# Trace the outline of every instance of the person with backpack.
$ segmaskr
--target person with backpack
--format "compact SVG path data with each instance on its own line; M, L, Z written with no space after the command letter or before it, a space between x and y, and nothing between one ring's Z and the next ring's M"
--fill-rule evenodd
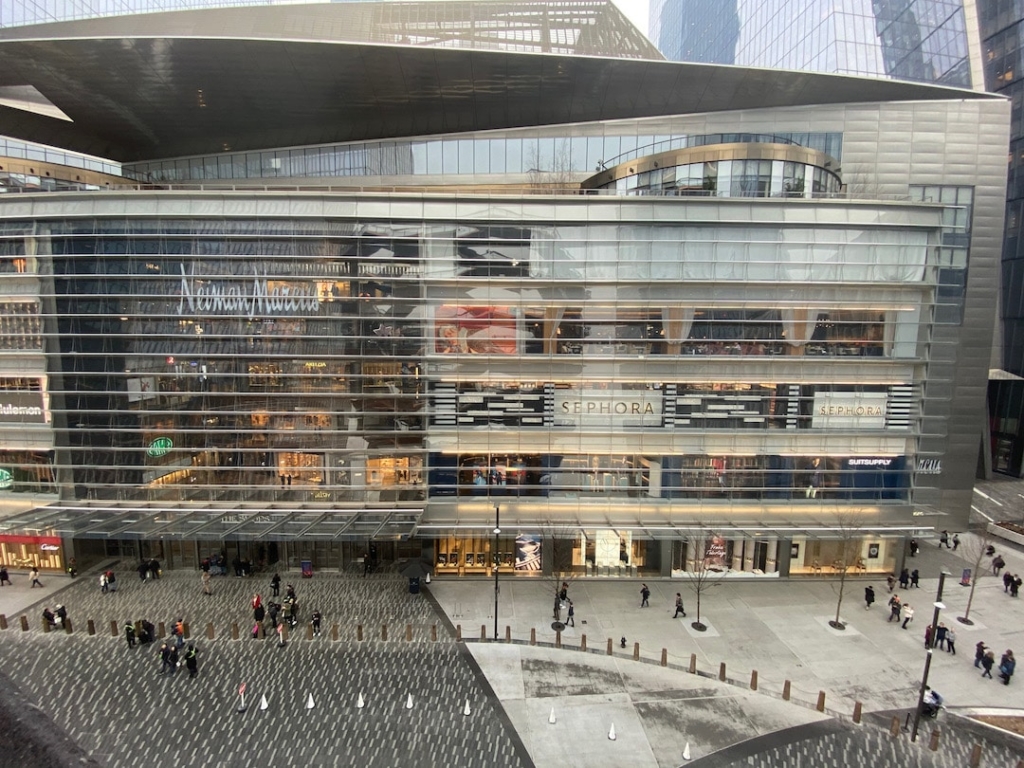
M649 602L650 591L647 585L643 583L640 592L641 598L641 602L640 607L649 607Z

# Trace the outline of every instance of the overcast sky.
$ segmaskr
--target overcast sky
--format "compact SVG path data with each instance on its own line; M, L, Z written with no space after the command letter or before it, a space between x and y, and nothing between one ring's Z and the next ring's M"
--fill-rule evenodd
M645 34L649 34L648 25L649 0L612 0L634 24Z

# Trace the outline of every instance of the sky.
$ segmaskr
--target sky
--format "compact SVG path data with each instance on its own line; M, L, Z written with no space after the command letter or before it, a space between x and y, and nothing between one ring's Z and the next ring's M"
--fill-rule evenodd
M645 35L648 34L649 20L648 16L649 8L649 0L613 0L614 3Z

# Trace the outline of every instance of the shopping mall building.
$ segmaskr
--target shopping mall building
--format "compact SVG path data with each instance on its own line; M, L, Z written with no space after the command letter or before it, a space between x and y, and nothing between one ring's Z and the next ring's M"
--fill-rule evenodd
M232 559L346 569L374 543L382 558L425 557L443 574L485 572L496 559L511 572L551 571L565 551L580 573L679 575L699 557L737 573L782 577L829 568L851 537L857 542L851 566L881 573L899 564L906 539L966 526L981 442L1003 230L1009 102L981 92L877 79L668 62L604 0L579 3L370 3L185 11L0 28L0 187L0 558L59 569L70 556L147 555L184 568L221 549ZM56 149L33 154L17 142L40 141Z

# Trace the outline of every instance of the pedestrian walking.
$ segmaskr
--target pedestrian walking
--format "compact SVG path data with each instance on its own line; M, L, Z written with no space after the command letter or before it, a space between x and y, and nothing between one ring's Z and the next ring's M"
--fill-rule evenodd
M159 656L161 660L161 666L159 674L163 675L166 671L169 665L169 661L171 652L171 648L167 643L163 643L159 650Z
M934 632L934 628L931 624L926 627L924 635L924 642L925 648L931 648Z
M956 655L955 647L956 635L953 627L948 627L946 634L946 644L948 653Z
M1010 589L1014 580L1013 575L1008 571L1003 574L1002 579L1004 586L1004 593L1009 594Z
M982 659L984 658L985 653L988 649L983 641L979 641L976 645L976 649L974 666L977 668L981 666Z
M68 615L66 607L61 604L57 604L55 611L56 615L60 622L62 630L67 628Z
M113 571L106 571L108 591L112 593L117 591L117 586L116 577Z
M575 626L574 617L575 614L573 601L569 600L568 603L567 622L568 626Z
M180 664L179 659L179 651L178 646L171 646L168 661L169 674L173 676Z
M681 593L677 592L675 602L675 613L673 618L679 617L680 612L684 618L686 615L683 599Z
M649 607L649 601L650 591L647 585L644 583L641 588L640 591L641 600L640 607Z
M887 575L886 580L889 592L892 593L895 587L896 581L895 575L891 573Z
M898 595L893 595L888 602L890 609L890 615L888 621L891 622L894 618L898 623L900 620L901 607L902 608L900 599Z
M940 622L936 631L936 646L945 651L945 645L948 629L944 623Z
M1009 685L1012 676L1015 670L1015 659L1012 650L1007 650L1001 658L999 667L1000 679L1004 681L1004 685Z
M144 582L149 578L149 565L147 561L143 560L140 563L137 568L138 575L141 581Z
M279 597L281 578L276 572L271 579L272 597Z
M875 601L875 593L873 587L869 585L870 586L865 587L864 593L864 597L866 605L866 610L869 610L872 605Z
M136 643L136 638L135 629L131 621L126 621L124 625L124 635L129 649L135 648Z
M903 629L907 629L908 623L913 619L914 613L914 608L909 604L904 605L902 610L904 618L903 620L902 627ZM899 618L897 615L897 619Z
M949 534L947 530L943 530L940 534L940 539L938 545L941 549L944 545L946 548L950 548L949 538Z
M991 672L995 662L994 656L994 652L990 650L986 650L985 654L982 659L982 664L983 670L982 677L987 677L992 680L992 676Z
M960 540L958 534L954 533L952 540L952 550L955 551L957 550L960 544Z
M910 557L916 557L919 550L919 545L916 539L912 538L909 543Z
M902 568L899 578L899 584L902 589L907 589L909 584L910 578L909 570L906 568Z
M39 579L39 572L37 566L32 566L30 572L31 584L31 588L35 588L37 586L42 588L43 586Z
M1019 575L1014 574L1013 582L1010 588L1010 595L1015 598L1019 597L1019 591L1021 586L1024 582Z
M201 574L202 592L205 595L212 595L211 578L209 570L203 570Z
M188 678L192 679L196 677L198 673L197 654L197 650L193 644L189 644L185 656L185 663L189 673Z
M911 580L911 586L914 588L919 588L919 583L920 575L918 569L914 569L910 574Z
M568 599L567 594L568 586L567 582L563 581L559 593L559 597L562 602L566 602Z
M252 609L254 610L262 606L262 599L260 594L255 593L252 598L250 602Z
M320 636L321 629L322 615L318 610L314 610L311 616L311 623L314 636Z
M996 555L992 561L992 567L994 575L999 575L1000 570L1005 566L1005 561L1001 555Z
M9 577L9 573L5 565L0 568L0 587L4 586L4 581L8 585L13 586L13 585Z

